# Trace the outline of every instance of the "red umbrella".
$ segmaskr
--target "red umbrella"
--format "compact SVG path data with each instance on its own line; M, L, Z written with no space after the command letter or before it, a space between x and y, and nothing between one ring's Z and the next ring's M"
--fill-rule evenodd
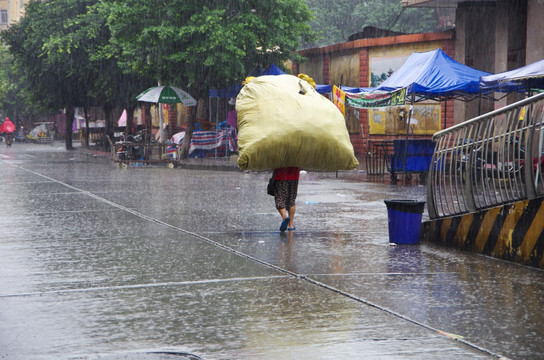
M6 119L4 122L0 127L0 132L10 133L14 132L16 128L14 124L7 118Z

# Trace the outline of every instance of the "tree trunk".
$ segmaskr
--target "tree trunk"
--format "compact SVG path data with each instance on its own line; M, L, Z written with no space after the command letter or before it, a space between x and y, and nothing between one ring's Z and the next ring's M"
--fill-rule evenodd
M113 127L113 123L112 106L109 104L105 104L104 106L103 104L103 109L105 117L106 123L106 133L110 133Z
M193 132L195 127L196 114L197 110L197 106L193 106L191 107L190 108L190 114L187 127L186 126L186 131L185 135L180 151L180 158L185 160L188 156L188 154L192 137Z
M143 112L145 112L145 116L146 122L145 127L146 125L146 143L151 143L152 141L152 118L150 110L151 109L144 105L140 105Z
M74 117L74 107L70 105L66 107L65 120L66 131L65 138L65 144L66 150L73 150L72 135L72 129Z
M126 108L127 114L126 127L125 134L127 135L133 133L133 127L134 110L135 106L131 104L129 106L128 104Z
M84 107L85 125L85 143L87 148L89 148L89 123L88 112L88 108L86 104Z

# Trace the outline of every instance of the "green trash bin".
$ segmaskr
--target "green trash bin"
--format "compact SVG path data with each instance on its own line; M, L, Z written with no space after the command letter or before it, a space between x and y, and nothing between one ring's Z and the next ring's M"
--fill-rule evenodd
M389 242L397 244L418 244L420 239L422 215L423 214L425 202L416 200L385 200L388 211Z

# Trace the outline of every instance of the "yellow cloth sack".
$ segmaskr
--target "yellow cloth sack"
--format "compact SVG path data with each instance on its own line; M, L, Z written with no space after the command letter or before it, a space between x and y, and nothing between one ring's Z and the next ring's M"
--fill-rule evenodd
M244 170L261 170L292 166L310 170L325 171L348 170L355 169L358 165L343 116L333 103L319 93L305 81L292 75L259 76L246 84L242 89L236 100L236 108L238 119L238 139L239 153L238 166Z

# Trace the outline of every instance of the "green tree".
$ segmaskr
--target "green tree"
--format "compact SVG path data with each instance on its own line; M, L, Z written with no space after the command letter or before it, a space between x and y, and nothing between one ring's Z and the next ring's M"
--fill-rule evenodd
M324 0L305 0L312 12L314 19L311 23L312 29L320 35L317 41L306 43L305 47L323 46L346 41L350 35L361 31L368 26L400 32L409 33L428 32L440 30L439 16L443 14L451 14L452 9L408 8L402 8L400 0L338 0L334 1Z
M353 12L353 16L364 20L360 26L358 31L362 30L365 26L373 26L399 32L409 33L430 32L435 30L437 26L437 18L433 9L427 8L402 8L400 0L367 0L356 6Z
M22 74L29 95L33 102L45 109L53 110L66 109L66 149L72 149L71 132L75 106L83 106L85 110L91 105L101 104L108 110L117 105L125 106L130 112L129 119L136 104L134 88L142 86L141 81L145 82L145 77L137 77L133 74L123 73L117 63L117 59L109 46L110 34L106 24L107 17L97 9L98 0L51 0L49 1L31 1L26 8L26 14L20 23L13 25L7 30L2 32L2 38L9 47L15 59L15 64ZM104 49L108 49L107 55L105 53Z
M74 108L82 98L85 99L87 95L88 78L92 75L86 67L88 58L83 48L74 34L77 29L71 24L70 20L85 12L88 5L92 4L92 0L87 1L83 0L67 1L31 1L26 8L26 16L17 24L13 25L7 30L2 32L2 39L9 45L18 67L24 71L24 77L30 95L33 101L48 109L66 108L66 149L72 149L72 139L70 135L74 116ZM66 42L72 46L66 47Z
M26 92L24 87L24 83L21 82L21 76L18 72L18 68L14 64L14 57L9 53L9 49L4 45L0 44L0 103L1 115L9 117L16 123L19 118L31 115L34 111L32 103L27 101Z
M160 0L126 0L120 1L102 0L102 6L109 15L108 25L112 33L112 47L121 49L119 64L124 68L153 78L162 83L180 86L197 99L206 99L210 88L222 87L243 80L256 66L277 63L281 65L285 59L296 57L295 52L303 39L310 42L312 31L307 23L310 18L310 12L303 0L226 0L204 1L171 0L167 2ZM180 156L186 157L193 130L196 113L193 106Z
M305 0L311 10L314 19L310 22L312 29L316 32L317 36L316 41L304 43L304 47L312 47L332 44L346 41L348 36L358 31L361 27L361 19L352 16L354 8L358 4L362 2L357 0L341 0L337 1L321 0Z
M111 33L107 23L109 13L103 11L108 9L101 6L99 1L95 1L92 6L87 7L86 12L79 15L70 22L75 31L74 36L79 40L74 43L82 45L88 57L87 68L92 77L89 82L87 97L95 105L100 104L105 111L107 120L106 127L108 131L113 125L112 110L116 107L127 109L127 119L126 134L132 130L133 111L137 104L136 97L142 90L153 85L152 79L144 75L140 75L130 69L122 69L118 62L121 51L118 47L113 46L111 42ZM64 40L63 49L70 49L73 43L69 38Z

